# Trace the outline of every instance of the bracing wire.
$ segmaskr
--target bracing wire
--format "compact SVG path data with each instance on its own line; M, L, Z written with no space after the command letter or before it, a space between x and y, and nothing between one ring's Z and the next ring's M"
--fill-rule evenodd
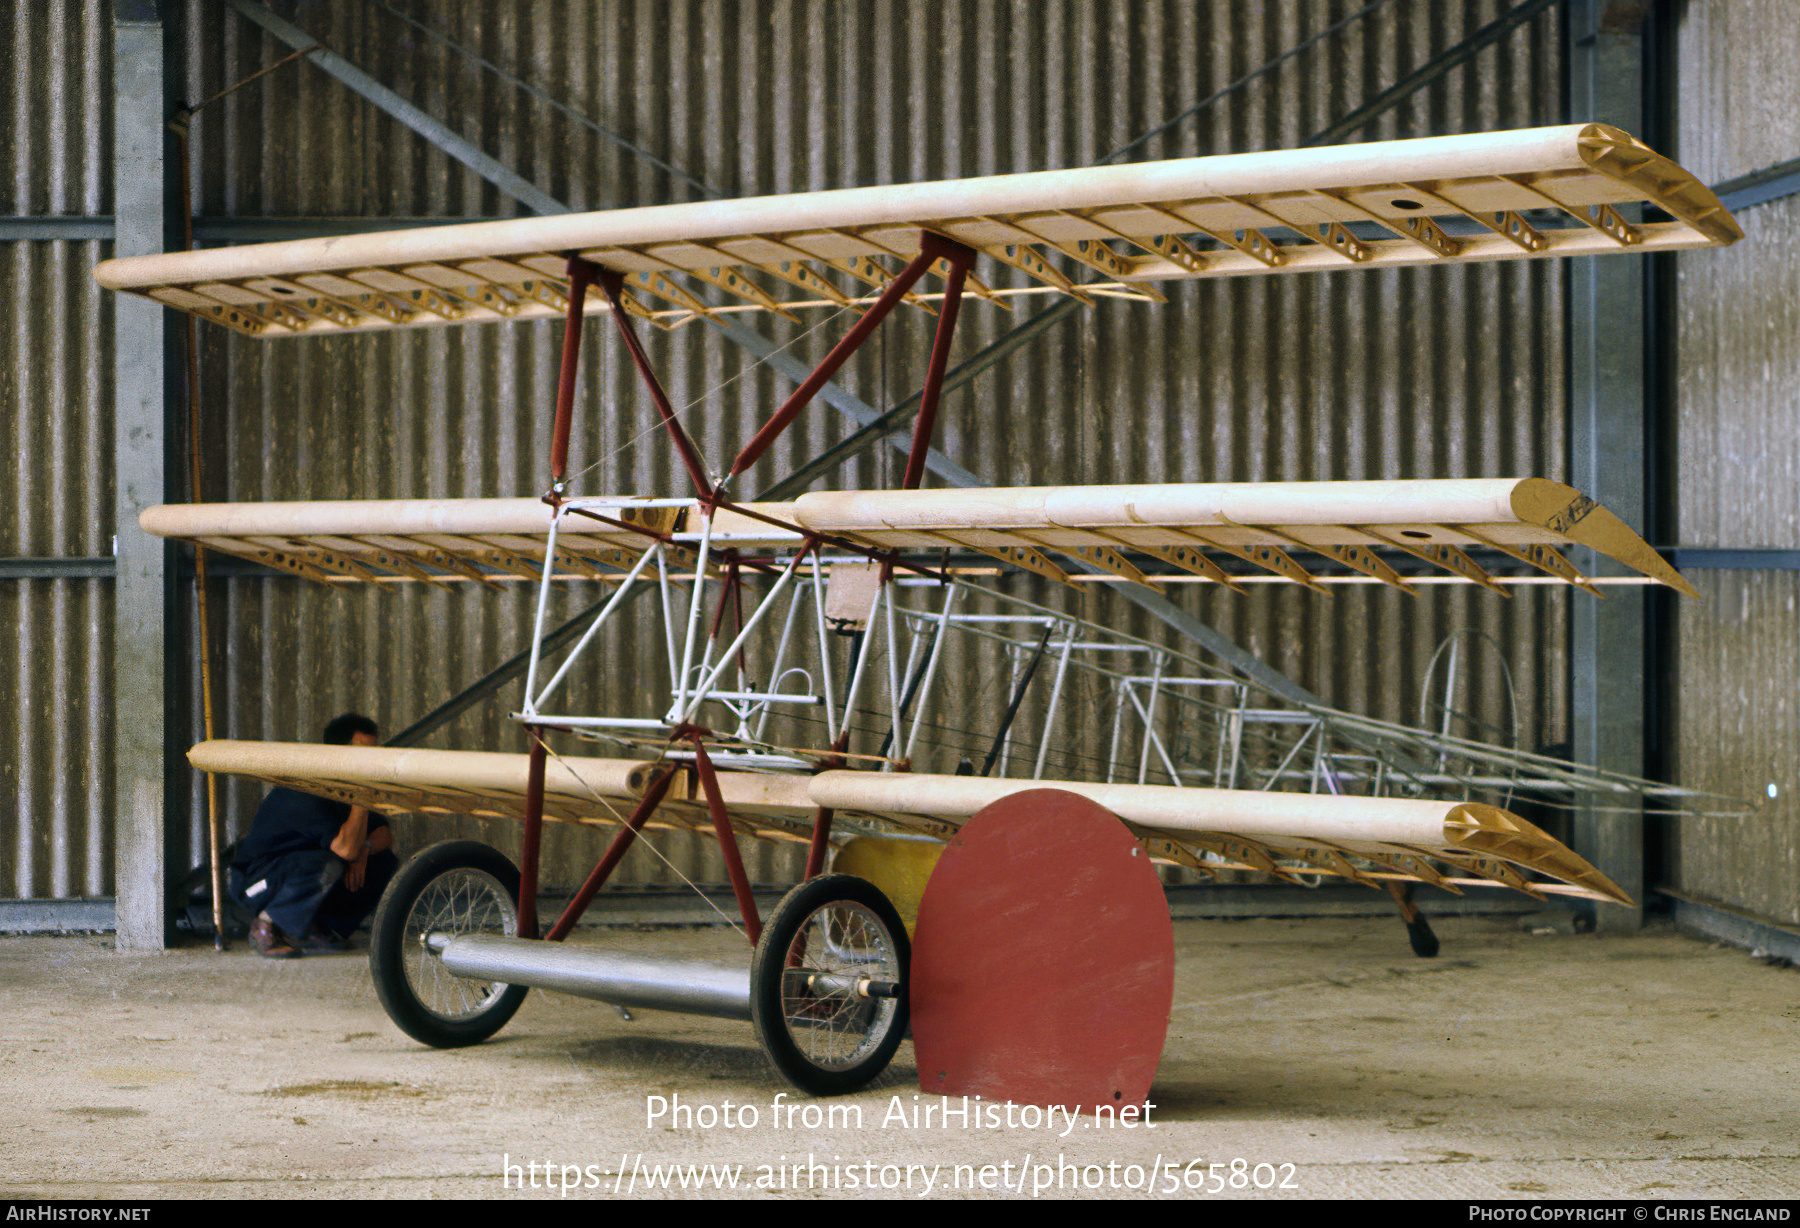
M639 838L634 841L634 847L646 847L689 887L730 926L735 929L748 940L748 935L740 923L722 910L701 888L685 875L673 861L657 847L654 840L644 838L641 832ZM552 758L575 778L596 802L603 806L623 828L627 818L566 759L540 737L540 742Z
M852 310L853 304L840 307L765 356L743 366L730 376L674 410L674 414L679 417L753 372L759 367L769 365L771 360L831 323L846 312ZM647 437L662 429L662 422L655 421L573 475L570 480L571 484L603 465L615 459ZM715 470L700 441L696 437L694 444L709 472Z

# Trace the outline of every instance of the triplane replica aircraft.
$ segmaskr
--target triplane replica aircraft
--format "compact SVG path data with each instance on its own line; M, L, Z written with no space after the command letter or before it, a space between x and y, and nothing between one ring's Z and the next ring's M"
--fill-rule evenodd
M524 822L522 867L478 842L438 844L418 854L391 884L375 920L371 962L382 1001L403 1031L434 1046L472 1044L504 1025L532 985L613 1002L750 1019L783 1073L815 1094L851 1091L880 1074L912 1022L923 1089L1094 1108L1142 1102L1159 1060L1172 993L1172 935L1155 865L1339 878L1400 891L1416 881L1625 902L1614 883L1543 831L1499 806L1423 797L1431 763L1395 798L1318 733L1307 768L1305 732L1261 778L1242 750L1251 719L1241 684L1177 654L1026 602L997 603L955 558L1073 583L1325 583L1300 560L1314 554L1363 581L1410 589L1400 555L1436 566L1433 579L1504 588L1470 553L1504 555L1557 582L1599 591L1560 551L1584 545L1660 584L1693 590L1617 517L1571 488L1540 478L920 490L958 311L966 294L1002 305L1033 294L1154 299L1166 280L1665 250L1732 243L1741 233L1704 186L1621 131L1588 125L560 216L106 261L97 279L260 338L563 316L567 320L548 493L541 498L164 506L143 514L145 529L326 582L538 583L537 619L522 711L528 755L207 741L189 754L200 770L248 775L377 809L515 816ZM902 489L743 502L732 488L892 309L906 302L937 315ZM673 327L717 313L863 309L859 321L722 472L709 472L659 382L633 321ZM639 962L563 941L641 830L674 827L716 835L754 953L749 969ZM695 488L687 497L588 496L571 491L567 460L584 314L610 314ZM657 603L668 700L649 712L570 712L558 706L572 679L601 670L633 596ZM953 630L1003 643L1013 654L1008 702L984 761L919 740L928 709L971 719L949 657ZM616 826L611 845L554 924L537 918L540 833L544 818ZM1116 698L1108 754L1045 779L1066 679L1084 668ZM743 836L806 843L806 878L764 921L737 849ZM554 588L574 577L617 584L604 610L560 661L542 647ZM1014 756L1007 733L1039 661L1055 662L1036 755ZM1169 729L1204 710L1226 732L1208 771L1171 753ZM924 839L936 855L911 934L888 895ZM545 740L553 729L612 744L619 758L563 755ZM1119 768L1121 739L1136 744L1136 768Z

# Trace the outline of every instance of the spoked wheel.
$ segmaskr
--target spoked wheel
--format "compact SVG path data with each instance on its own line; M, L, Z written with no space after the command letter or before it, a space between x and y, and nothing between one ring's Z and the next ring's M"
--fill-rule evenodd
M908 1011L905 995L911 948L899 915L881 892L867 881L844 874L811 879L791 890L772 915L755 950L751 983L751 1015L766 1050L790 1082L813 1095L838 1095L862 1088L885 1069L906 1032Z
M482 1042L507 1023L521 1005L529 987L455 977L445 969L435 942L467 934L517 935L518 871L502 853L476 841L450 841L427 847L406 863L390 883L373 918L370 964L377 993L390 1018L410 1037L436 1047L457 1047Z

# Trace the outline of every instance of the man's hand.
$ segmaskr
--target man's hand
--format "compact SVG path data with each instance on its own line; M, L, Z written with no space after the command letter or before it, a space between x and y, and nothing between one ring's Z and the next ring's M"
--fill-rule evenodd
M330 844L330 851L346 862L358 863L366 860L367 853L366 846L368 835L368 810L361 806L352 806L348 817Z
M367 858L366 854L349 862L342 881L347 891L356 892L362 888L366 874Z

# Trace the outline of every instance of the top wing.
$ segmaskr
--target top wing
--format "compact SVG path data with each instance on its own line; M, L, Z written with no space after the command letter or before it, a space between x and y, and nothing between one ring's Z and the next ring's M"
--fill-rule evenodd
M893 274L881 261L916 257L925 231L949 237L990 260L970 289L988 298L1037 293L1158 297L1152 285L1162 280L1688 248L1732 243L1742 234L1715 196L1687 172L1616 128L1580 125L650 207L112 259L95 268L98 282L264 337L547 317L566 311L569 253L626 276L626 310L671 325L719 310L774 310L849 303ZM1642 203L1652 212L1629 221L1620 209ZM605 310L597 295L585 310Z
M1532 824L1502 809L1471 803L1312 794L834 770L808 776L723 772L717 781L737 834L750 838L806 841L816 806L832 808L842 828L872 822L946 840L981 808L1017 791L1055 787L1088 797L1125 821L1153 859L1208 872L1231 869L1277 874L1323 873L1373 885L1389 880L1426 881L1449 887L1500 884L1540 898L1553 894L1628 903L1630 898L1589 863ZM191 764L206 772L241 774L386 812L452 813L517 818L525 815L529 755L220 740L201 743L188 752ZM544 817L560 821L605 826L621 823L648 786L656 765L644 761L556 756L545 766ZM712 834L707 806L686 769L646 826Z
M1309 552L1401 588L1406 583L1375 551L1409 552L1458 579L1491 587L1496 583L1465 551L1486 546L1572 584L1588 585L1558 548L1585 545L1656 581L1694 596L1688 582L1615 515L1571 487L1541 479L1457 479L1302 483L1234 483L805 493L794 501L718 509L706 534L717 545L792 551L810 536L875 551L973 550L1055 579L1067 580L1071 570L1049 554L1132 580L1153 583L1127 555L1230 585L1236 580L1212 558L1230 556L1288 582L1311 584L1317 579L1288 552ZM139 516L144 529L319 580L534 580L541 574L555 513L540 499L503 499L169 505L148 509ZM691 545L702 537L701 508L696 501L581 498L568 501L558 527L556 568L573 575L606 576L631 567L645 547L656 539Z

